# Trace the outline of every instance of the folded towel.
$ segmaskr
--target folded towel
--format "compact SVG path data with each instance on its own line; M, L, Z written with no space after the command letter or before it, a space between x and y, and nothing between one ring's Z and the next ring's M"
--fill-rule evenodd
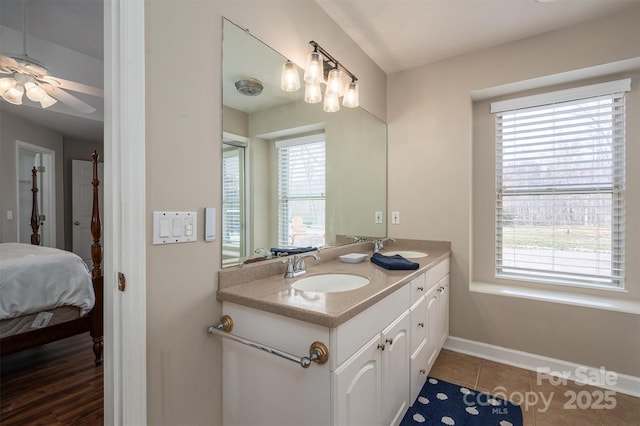
M302 247L280 248L271 248L271 252L275 255L277 256L282 255L294 255L317 250L317 247L313 247L310 246L306 247Z
M400 255L386 256L379 253L374 253L370 261L384 268L391 270L411 270L418 269L420 265L418 263L410 261Z

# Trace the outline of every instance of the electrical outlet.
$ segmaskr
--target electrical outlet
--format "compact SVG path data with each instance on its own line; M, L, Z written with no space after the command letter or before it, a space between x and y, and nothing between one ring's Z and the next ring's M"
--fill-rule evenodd
M399 211L393 211L392 214L392 224L400 224L400 215Z
M383 212L381 211L375 211L375 223L378 224L382 224L383 222Z

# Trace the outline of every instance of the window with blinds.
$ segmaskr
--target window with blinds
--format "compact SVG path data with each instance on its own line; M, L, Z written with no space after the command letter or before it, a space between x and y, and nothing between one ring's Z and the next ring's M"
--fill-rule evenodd
M294 246L298 247L311 246L319 247L325 245L325 175L326 165L324 133L300 138L276 141L278 157L278 242L280 247Z
M496 114L496 277L572 285L624 287L625 165L625 103L624 92L630 90L630 79L534 96L491 104Z

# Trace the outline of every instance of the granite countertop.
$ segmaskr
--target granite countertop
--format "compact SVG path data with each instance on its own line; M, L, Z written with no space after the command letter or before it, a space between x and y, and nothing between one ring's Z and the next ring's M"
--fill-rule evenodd
M428 257L413 259L408 259L421 264L418 270L387 270L372 263L369 259L372 253L372 243L368 242L321 250L319 262L310 257L305 259L307 274L294 278L284 278L285 266L281 258L219 271L219 289L217 293L217 300L231 302L253 308L328 327L335 327L345 322L411 281L418 276L450 256L450 243L437 241L399 240L385 242L385 248L381 251L410 250L428 253ZM371 280L369 284L354 290L332 293L305 292L293 289L290 285L303 278L325 273L344 273L364 276ZM367 253L368 257L365 261L355 264L341 262L338 257L350 253Z

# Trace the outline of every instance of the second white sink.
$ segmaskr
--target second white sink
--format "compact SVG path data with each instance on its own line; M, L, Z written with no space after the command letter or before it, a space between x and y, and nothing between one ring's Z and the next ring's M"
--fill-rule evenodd
M310 276L298 280L291 285L295 289L303 291L328 293L335 292L342 292L357 289L369 284L370 280L368 278L357 275L337 273L329 273Z

